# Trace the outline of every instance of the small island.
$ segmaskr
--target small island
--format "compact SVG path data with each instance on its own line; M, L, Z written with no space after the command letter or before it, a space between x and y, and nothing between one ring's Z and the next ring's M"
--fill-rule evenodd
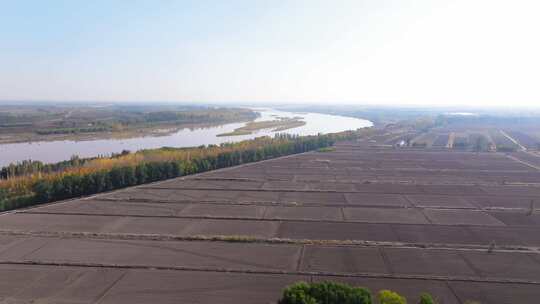
M306 124L306 122L302 120L302 117L295 117L291 118L283 117L278 117L278 120L273 120L253 122L248 122L243 127L237 128L232 132L222 133L217 135L218 137L248 135L260 130L267 129L273 129L270 131L275 132L282 131L302 126Z

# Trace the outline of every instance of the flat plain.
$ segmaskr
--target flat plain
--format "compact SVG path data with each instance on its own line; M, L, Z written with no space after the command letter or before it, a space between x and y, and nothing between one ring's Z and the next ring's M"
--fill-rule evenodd
M403 294L414 304L421 291L431 292L441 304L475 301L483 304L536 303L540 295L540 212L540 173L531 154L478 153L436 149L401 149L379 146L364 141L337 143L335 151L305 153L121 190L94 196L0 214L0 275L10 280L0 280L0 302L12 303L275 303L285 285L298 281L336 280L367 287L374 291L391 288Z

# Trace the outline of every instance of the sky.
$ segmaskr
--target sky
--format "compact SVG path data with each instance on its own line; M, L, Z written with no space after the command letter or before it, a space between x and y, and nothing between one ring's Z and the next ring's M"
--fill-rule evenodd
M91 1L19 0L0 0L0 100L102 101L238 102L248 104L274 103L309 103L332 104L516 106L540 106L540 17L540 1L463 0L373 1L351 0L287 0L213 0L178 1L168 0L95 0Z

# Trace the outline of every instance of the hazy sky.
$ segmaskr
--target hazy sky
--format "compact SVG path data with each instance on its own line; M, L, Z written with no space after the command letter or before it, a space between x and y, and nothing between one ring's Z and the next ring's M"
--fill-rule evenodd
M540 105L540 1L501 0L351 1L279 1L275 0L153 1L116 0L16 1L0 0L0 99L139 101L185 101L294 102L396 104Z

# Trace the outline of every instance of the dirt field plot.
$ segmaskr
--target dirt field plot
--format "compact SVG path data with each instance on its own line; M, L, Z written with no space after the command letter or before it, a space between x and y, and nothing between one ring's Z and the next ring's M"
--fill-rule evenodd
M533 226L540 227L540 213L535 213L531 214L527 211L522 213L508 212L489 212L489 214L496 218L505 224L509 226Z
M264 217L267 219L279 219L302 220L336 221L343 221L342 213L340 208L330 207L282 207L284 206L276 207L271 206L266 208L266 212Z
M489 195L500 196L512 197L510 196L517 197L524 197L522 196L531 197L540 197L540 187L513 186L502 186L498 187L490 186L489 187L485 186L486 187L481 187L484 192Z
M94 303L104 296L109 289L125 275L127 271L122 269L79 267L59 267L32 265L33 266L21 265L0 265L0 276L11 279L0 281L0 292L2 301L16 303L34 303L45 299L51 303Z
M535 257L539 256L536 252L531 254L523 253L491 252L492 253L477 251L466 251L461 254L481 276L489 278L512 279L528 280L540 282L540 262Z
M326 204L330 205L335 204L342 205L346 203L343 193L321 192L283 192L280 198L280 203L295 204L308 204L312 203L319 204Z
M217 190L210 189L203 191L205 192L205 196L203 197L204 201L211 202L235 202L237 198L240 194L243 191L229 190L226 191L222 190Z
M478 243L486 245L493 243L499 245L529 246L540 246L540 235L537 227L482 227L479 226L475 227L468 227L468 229L471 233L476 238Z
M504 223L503 223L490 215L482 211L464 210L446 210L428 209L424 209L423 212L428 217L431 222L435 224L446 225L470 225L493 226L504 226Z
M372 183L378 179L378 178L377 174L373 173L363 173L363 174L355 176L347 175L336 175L336 181L342 183L363 184Z
M302 276L227 273L211 272L204 272L148 270L134 270L128 272L126 276L119 282L104 296L102 303L106 304L129 303L137 304L160 303L208 303L241 304L266 303L279 298L283 287L298 281L308 281L310 277Z
M357 184L355 189L359 192L366 193L395 194L414 194L423 192L422 188L418 185L410 184L399 184L379 183L381 184L373 183L364 183L362 184Z
M474 270L470 268L458 252L443 250L404 249L390 248L384 248L383 250L394 273L401 274L415 274L420 275L425 274L447 276L476 276Z
M205 173L204 177L214 178L218 178L229 179L233 178L242 179L266 180L280 180L285 181L293 179L294 175L292 172L283 174L267 173L262 172L258 173L245 172L239 171L235 171L229 170L231 171L219 172L211 172Z
M505 208L503 209L519 208L525 210L529 209L531 204L531 200L535 202L535 206L537 197L532 197L498 196L476 196L474 197L468 197L468 200L475 204L485 208Z
M252 219L262 218L266 207L262 206L246 205L228 205L206 204L191 204L179 213L180 216L190 216L213 217L238 218L254 218Z
M213 191L203 190L189 190L169 189L165 188L161 189L155 189L138 188L128 191L121 191L97 196L98 199L106 199L143 201L184 202L197 201L212 200L212 193L218 193L218 190ZM230 192L223 190L219 192L219 200L224 201L230 200L230 198L234 198L236 192Z
M265 174L286 175L291 175L289 174L296 175L323 175L327 174L332 175L343 173L343 170L337 169L315 168L299 168L295 169L287 168L277 168L267 168Z
M269 181L264 183L262 189L267 190L295 190L297 191L308 190L308 184L304 182L281 181Z
M341 181L341 179L339 179L333 174L320 174L318 175L294 175L294 180L298 182L302 182L319 183L328 182Z
M174 197L174 190L168 189L145 189L131 188L133 189L122 190L113 192L107 194L99 195L100 198L104 198L122 200L128 200L133 199L140 200L163 201L169 201L177 199L182 200L184 197ZM187 199L190 199L189 194Z
M373 223L393 223L416 224L427 224L429 223L422 212L418 209L402 208L343 208L343 212L346 220L349 221L368 222Z
M173 181L154 184L147 187L153 187L169 189L219 189L224 190L231 189L235 190L252 189L260 189L264 182L262 181L252 181L241 179L236 180L232 180L206 179L203 178L199 179L193 179L187 178L184 180L180 179L176 179ZM146 186L141 188L147 188Z
M180 235L185 230L196 222L197 220L174 218L134 218L124 217L121 219L116 221L116 225L110 225L110 228L101 230L100 232L105 233L132 234L168 235Z
M435 207L458 208L462 208L473 209L478 208L473 204L466 199L462 197L456 196L428 195L406 195L409 199L415 206L420 207Z
M5 216L1 218L0 230L17 231L42 231L59 232L63 231L74 232L112 232L126 224L135 218L129 218L117 216L90 216L68 215L44 214L39 214L17 213L10 216Z
M354 273L388 273L388 270L380 253L378 248L363 248L347 247L305 246L301 267L302 270L319 272Z
M217 303L240 304L267 303L269 299L275 299L280 298L282 287L298 281L309 281L310 277L289 275L271 275L212 272L122 269L81 267L68 267L12 265L0 265L0 275L11 279L1 281L0 290L3 299L13 303L34 303L45 299L50 303L105 303L109 304L128 303Z
M385 225L365 223L332 223L298 222L282 222L277 233L277 237L283 238L300 239L327 240L361 240L384 241L398 241L398 237L390 225Z
M120 201L81 200L76 202L70 203L54 204L36 209L30 209L29 212L56 213L71 214L122 215L156 216L176 216L187 206L186 204L158 203L126 202Z
M348 192L355 191L355 184L353 183L331 182L310 182L308 186L309 190L320 191L329 191L344 192Z
M12 245L15 244L13 243L17 241L20 239L16 236L12 235L0 235L0 252L1 252L8 248Z
M267 270L295 270L300 252L300 246L286 245L253 244L245 243L240 244L220 242L177 242L104 240L58 239L33 239L29 238L6 251L0 253L0 260L26 260L56 263L98 264L122 266L134 265L152 267L190 267L204 269L210 268L244 270L248 269ZM264 259L260 259L261 254L269 255Z
M452 196L459 195L480 195L486 193L478 186L450 185L438 184L433 185L419 185L420 190L416 193L423 193L431 195L448 195Z
M464 282L454 281L448 283L449 285L459 298L462 303L466 301L471 301L479 303L500 304L514 303L515 299L519 299L519 303L536 303L540 294L540 288L536 285L531 284L495 283L469 282Z
M236 202L245 203L253 202L254 203L260 202L261 203L275 203L279 201L280 192L258 191L241 191L236 198Z
M182 235L189 236L246 236L260 238L271 238L275 236L281 222L272 221L240 220L198 220L188 227L186 230L182 231Z
M411 205L402 195L379 194L353 193L346 193L345 197L349 205L360 206L375 206L382 207L380 206L397 207L411 207Z
M485 245L490 243L478 240L480 239L469 231L468 227L454 226L426 225L394 225L393 228L398 237L399 241L407 243L434 244L480 244Z

